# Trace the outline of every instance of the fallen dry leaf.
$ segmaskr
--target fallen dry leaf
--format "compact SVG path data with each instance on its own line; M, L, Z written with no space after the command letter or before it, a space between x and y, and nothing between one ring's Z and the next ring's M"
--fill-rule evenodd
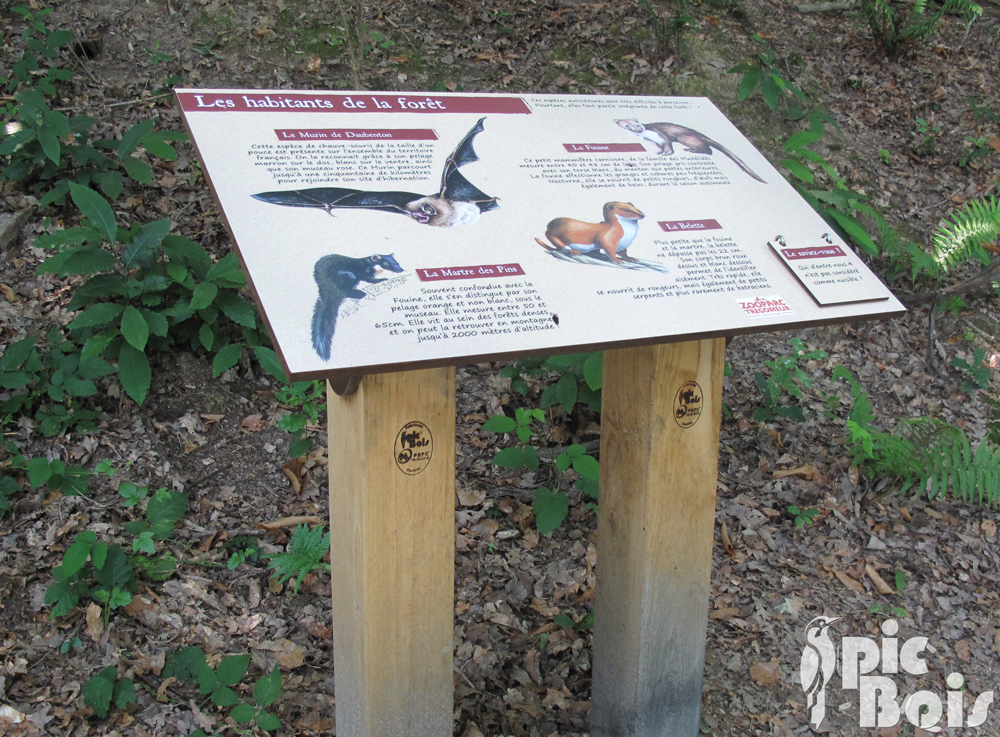
M872 565L868 564L865 567L866 573L875 585L878 591L883 594L895 594L894 590L885 582Z
M294 516L257 524L255 529L275 530L287 527L293 527L299 524L322 524L324 521L321 517L313 515L308 515L304 516Z
M250 432L256 432L266 427L267 423L263 419L261 414L254 414L246 417L242 420L241 425L243 428Z
M172 699L166 695L167 689L178 680L176 677L171 676L164 680L157 689L157 701L164 703L168 703L172 701Z
M16 304L22 301L9 285L5 284L0 284L0 290L8 302Z
M772 685L778 682L781 678L781 671L777 658L767 663L759 662L750 666L750 676L759 686Z
M985 537L992 540L997 535L997 526L995 522L988 519L984 519L981 524L982 531Z
M314 74L320 71L322 60L320 56L314 55L308 59L304 67L304 72Z
M862 584L857 581L847 574L835 569L830 569L833 574L840 580L843 585L856 593L865 594L865 590Z
M955 645L955 652L962 661L967 662L971 662L972 653L970 643L966 640L960 640Z
M991 149L995 152L1000 153L1000 136L991 136L989 140L989 144Z
M730 606L715 610L709 616L710 619L721 620L727 620L739 613L739 608Z
M784 478L790 476L801 476L809 480L816 480L820 473L818 468L811 464L804 464L803 466L787 469L775 470L773 474L774 479Z
M478 506L484 502L486 497L486 490L464 487L456 490L457 497L461 506L468 507Z
M848 477L852 485L856 487L860 482L860 471L858 466L852 465L848 472Z
M294 492L298 495L302 491L300 478L299 474L304 463L304 457L300 457L291 460L282 466L282 471L291 484Z
M161 650L152 655L141 655L135 662L132 667L133 670L136 675L142 675L150 670L154 675L159 676L165 664L165 651Z
M88 606L86 612L86 634L96 642L98 642L104 630L103 613L101 607L92 601Z
M735 549L730 540L728 533L727 523L724 521L721 522L721 541L725 551L729 555L735 557L736 553Z
M266 641L260 644L259 649L273 652L278 662L283 668L292 669L299 667L304 664L304 657L305 651L301 646L285 638L283 638L273 641Z

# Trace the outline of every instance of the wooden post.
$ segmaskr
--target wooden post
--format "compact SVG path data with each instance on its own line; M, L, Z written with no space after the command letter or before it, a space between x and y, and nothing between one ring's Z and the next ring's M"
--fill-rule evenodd
M452 737L453 691L455 368L448 368L365 376L355 394L339 397L328 386L330 519L337 734L341 737Z
M725 344L721 338L605 352L603 376L600 509L598 535L598 575L594 638L592 732L593 737L694 737L698 736L714 527L717 466Z

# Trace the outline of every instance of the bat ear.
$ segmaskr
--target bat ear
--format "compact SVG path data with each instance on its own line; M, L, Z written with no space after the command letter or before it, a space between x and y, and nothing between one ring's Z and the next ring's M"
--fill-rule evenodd
M378 255L373 255L369 257L370 260L374 262L377 262L379 259Z

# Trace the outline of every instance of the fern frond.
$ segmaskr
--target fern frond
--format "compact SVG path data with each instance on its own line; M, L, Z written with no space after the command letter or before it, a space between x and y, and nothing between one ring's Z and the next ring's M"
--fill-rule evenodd
M905 423L902 430L913 444L913 462L910 467L911 474L918 479L920 487L926 488L929 499L945 497L950 489L954 499L993 506L1000 504L1000 448L996 448L984 439L974 452L966 435L961 429L932 418L923 418Z
M963 210L951 214L952 222L939 228L934 238L935 259L947 270L965 258L974 257L987 264L990 257L984 246L1000 236L1000 201L995 196L985 200L976 200L968 202Z
M296 528L285 552L265 555L270 558L269 568L274 569L280 584L295 576L294 592L297 593L301 584L308 573L315 569L330 570L329 565L321 563L321 559L330 551L330 538L329 533L324 534L324 526L320 525L310 530L305 524L300 523Z

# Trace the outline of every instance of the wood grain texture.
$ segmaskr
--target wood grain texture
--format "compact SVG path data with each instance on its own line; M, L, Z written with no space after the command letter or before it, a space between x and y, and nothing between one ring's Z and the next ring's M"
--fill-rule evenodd
M698 729L710 582L725 340L715 339L605 352L603 376L600 518L598 532L597 593L594 636L592 734L597 737L696 737ZM679 421L675 414L679 389L692 380L701 387L701 415L689 428L691 414Z
M401 735L452 736L453 678L455 372L452 367L419 371L365 376L355 394L340 398L328 386L331 551L337 732L340 737L397 737ZM433 442L431 459L419 473L405 473L396 462L396 441L402 428L417 420L429 429Z

